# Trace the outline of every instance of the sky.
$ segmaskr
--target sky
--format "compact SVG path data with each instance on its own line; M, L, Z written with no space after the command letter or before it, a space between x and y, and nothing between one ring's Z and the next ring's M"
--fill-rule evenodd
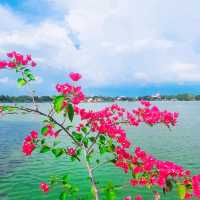
M162 94L192 93L200 95L200 15L199 11L200 5L200 0L169 0L165 1L161 0L68 0L0 0L0 60L6 52L15 50L24 53L31 53L38 65L34 70L38 80L32 85L39 95L51 95L55 93L55 86L57 82L63 82L68 81L68 73L73 72L77 72L81 73L83 77L80 83L87 95L124 96L128 96L151 95L158 92ZM25 94L27 89L16 90L16 76L9 71L0 70L0 94L17 95Z

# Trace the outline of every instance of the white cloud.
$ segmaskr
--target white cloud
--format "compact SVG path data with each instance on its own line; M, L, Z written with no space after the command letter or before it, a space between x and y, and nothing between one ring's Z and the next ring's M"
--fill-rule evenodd
M7 86L16 86L16 80L12 78L5 76L1 77L0 78L0 85L3 84Z
M158 0L126 0L122 1L112 0L93 1L89 0L82 1L48 0L50 6L54 8L55 12L63 14L61 21L50 19L50 18L35 24L28 24L25 19L15 14L7 8L0 6L0 16L3 20L0 21L1 30L0 31L0 50L8 50L14 48L24 51L32 52L36 56L40 66L46 66L49 73L56 69L66 71L78 71L83 74L86 85L97 87L111 85L130 84L195 82L200 82L199 69L200 61L198 53L194 52L193 47L193 42L198 39L200 29L198 25L200 20L199 13L197 8L200 4L198 1L192 0L190 2L178 0L175 2L171 0L165 2ZM75 32L81 43L81 47L78 51L69 37L69 32Z
M0 84L5 84L9 82L9 78L7 77L2 77L4 78L0 78Z

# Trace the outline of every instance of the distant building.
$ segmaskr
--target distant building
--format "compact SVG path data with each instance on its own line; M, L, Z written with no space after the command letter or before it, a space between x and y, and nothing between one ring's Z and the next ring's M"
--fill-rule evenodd
M152 94L151 98L158 99L162 98L161 97L160 93L157 93L153 95Z

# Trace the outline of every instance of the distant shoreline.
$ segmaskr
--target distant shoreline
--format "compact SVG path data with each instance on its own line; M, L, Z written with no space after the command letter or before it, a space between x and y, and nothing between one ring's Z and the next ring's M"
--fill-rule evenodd
M187 93L186 94L168 95L160 95L159 97L149 96L130 97L122 96L113 97L103 96L87 96L85 101L83 102L86 103L91 103L110 102L134 102L142 99L150 101L195 101L200 101L200 95L194 95ZM30 96L16 96L0 95L0 103L31 103L32 101L32 97ZM51 102L54 98L54 96L35 96L35 102L40 103L46 103Z

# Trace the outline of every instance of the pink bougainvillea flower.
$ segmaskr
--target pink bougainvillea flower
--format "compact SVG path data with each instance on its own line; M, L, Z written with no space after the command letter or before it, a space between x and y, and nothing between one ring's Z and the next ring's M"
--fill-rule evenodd
M13 58L15 54L15 52L10 52L8 53L7 54L7 55L9 58Z
M152 104L148 101L144 100L140 100L140 103L146 107L148 107Z
M6 67L7 66L7 62L5 61L0 61L0 69L2 69Z
M135 200L143 200L142 196L139 195L135 197Z
M12 62L9 62L8 65L8 67L13 68L15 68L16 67L16 63Z
M76 149L74 148L68 148L67 150L67 154L70 156L72 156L76 155Z
M33 139L37 139L38 137L38 133L37 132L33 130L31 133L31 135Z
M72 79L70 80L77 81L81 79L81 75L78 73L71 72L69 75L69 77Z
M37 65L35 61L32 61L31 64L32 67L35 67Z
M26 142L26 140L23 144L22 150L24 154L24 155L29 156L33 153L32 152L35 148L36 147L35 144L34 144L31 142Z
M32 131L30 134L25 137L22 147L22 153L23 151L24 155L29 156L31 155L33 151L36 147L35 143L34 145L34 140L38 138L38 133L36 131Z
M136 186L138 184L138 180L134 179L132 179L131 178L130 183L132 186Z
M49 185L44 182L41 182L39 187L40 187L41 190L46 193L49 192Z
M31 61L32 59L31 55L27 55L26 58L26 60Z

